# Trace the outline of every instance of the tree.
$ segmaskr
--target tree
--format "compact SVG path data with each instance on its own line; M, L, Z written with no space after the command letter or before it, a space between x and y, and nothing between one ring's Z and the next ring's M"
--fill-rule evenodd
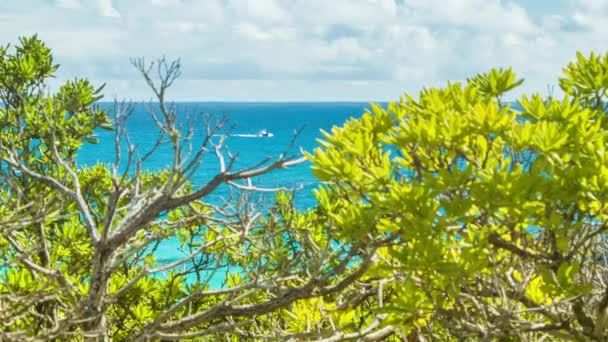
M607 245L608 162L607 137L608 55L580 55L566 67L559 83L565 94L562 99L523 95L515 105L502 102L505 94L522 83L510 69L498 69L446 87L423 89L417 98L409 95L384 107L374 104L366 114L326 133L318 149L306 156L313 164L313 173L324 183L316 191L318 205L304 213L293 209L290 192L280 192L267 212L259 212L246 194L257 189L250 179L304 161L289 152L244 169L237 169L220 133L227 120L206 117L205 139L197 146L194 127L181 132L176 108L165 101L168 90L180 74L180 62L133 60L157 100L148 107L160 133L152 151L139 151L130 143L126 125L132 107L115 100L113 117L95 105L103 91L80 79L66 82L55 95L46 93L45 82L57 69L49 49L35 36L21 39L14 52L8 46L0 50L0 317L0 340L286 340L513 340L550 339L569 340L604 340L608 334ZM79 166L75 160L83 144L95 143L97 129L114 129L116 160L111 165ZM143 163L163 144L172 150L171 164L159 173L146 170ZM202 185L188 181L208 154L217 157L218 172ZM179 242L181 254L167 263L156 259L155 250L167 240ZM223 183L237 190L237 200L221 205L206 200ZM220 287L210 285L219 276L224 281Z
M148 107L160 133L152 151L138 151L129 141L126 123L132 108L127 103L115 101L113 117L95 105L103 91L82 78L67 82L54 94L49 94L44 82L58 70L49 49L36 37L22 38L13 53L10 46L0 48L0 176L0 341L55 340L128 340L132 341L214 339L322 338L340 333L340 339L356 336L383 337L392 332L363 328L370 321L362 318L356 326L347 320L359 314L350 309L350 296L360 296L357 280L370 265L374 252L385 241L363 239L355 245L338 240L316 212L298 213L293 208L289 193L280 192L268 213L257 213L253 202L247 200L247 191L256 190L251 178L305 161L288 150L277 158L242 169L235 169L235 157L227 153L223 137L216 138L227 120L207 118L205 139L195 146L194 130L179 131L177 108L166 102L167 91L180 74L181 62L161 60L149 64L142 60L133 61L157 99ZM96 143L95 133L99 129L112 129L115 133L115 163L89 166L78 165L75 158L84 144ZM148 172L142 165L162 145L168 145L173 153L169 166L160 172ZM189 182L207 154L217 156L218 172L203 185ZM205 200L223 183L240 190L239 200L220 205ZM179 241L181 254L167 264L155 259L155 249L167 240ZM333 312L319 314L318 304L325 302L343 305L348 316ZM312 315L321 315L321 324L310 324ZM224 281L221 287L210 286L212 278Z
M495 69L460 83L422 90L417 98L408 95L384 108L375 104L366 114L326 133L320 147L311 156L315 175L327 184L318 191L319 213L330 218L329 226L344 240L353 242L370 235L376 239L393 238L394 244L378 249L378 260L361 279L371 287L384 287L384 296L375 301L370 311L381 315L381 326L392 327L401 335L422 340L498 339L503 340L605 340L608 335L607 237L608 225L608 125L606 101L608 85L608 54L584 56L579 53L576 60L568 65L558 82L565 94L562 99L544 98L540 94L524 95L514 104L500 102L503 95L523 82L509 69Z

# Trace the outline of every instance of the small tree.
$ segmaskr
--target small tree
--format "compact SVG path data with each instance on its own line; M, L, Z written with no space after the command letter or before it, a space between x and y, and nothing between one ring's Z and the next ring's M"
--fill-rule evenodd
M130 105L115 102L113 118L93 104L101 98L101 88L96 89L86 80L67 81L56 94L46 94L45 82L57 69L49 49L36 36L22 39L13 53L9 46L0 49L0 176L0 341L49 340L184 340L209 337L216 338L315 338L342 328L325 324L301 327L307 320L308 311L302 309L314 300L348 302L348 298L341 294L345 289L357 289L355 282L368 267L374 251L381 241L368 241L346 246L327 233L325 222L313 213L299 214L294 211L288 195L281 192L268 213L256 212L252 202L241 200L222 205L207 202L206 198L224 183L245 191L257 189L250 180L279 168L286 168L304 161L287 151L275 159L242 169L234 169L235 157L227 153L223 136L218 138L225 121L208 119L204 139L195 146L194 130L179 131L177 109L166 102L167 91L180 74L180 63L162 60L147 65L142 59L133 62L155 95L157 103L150 106L150 112L160 132L154 149L138 153L131 144L125 126L130 113ZM96 143L95 132L99 129L113 129L115 133L115 163L89 166L78 165L75 158L84 144ZM169 145L173 156L167 168L157 172L146 171L142 165L160 145ZM188 182L208 153L217 157L218 172L201 185ZM154 257L157 246L167 240L180 241L176 259L162 264ZM218 288L209 284L214 277L220 277L224 285ZM348 328L357 331L349 322Z
M505 93L522 83L510 69L493 70L462 83L422 90L417 98L408 96L383 108L374 104L371 111L325 134L325 140L311 157L315 175L328 184L319 191L320 213L331 217L331 225L342 239L356 241L367 236L394 238L395 245L379 249L378 261L363 278L369 286L384 291L371 309L386 327L419 340L503 339L522 340L553 338L561 340L605 340L608 335L607 239L608 223L608 128L606 101L608 85L608 55L584 57L579 53L576 61L569 64L559 82L566 95L561 100L534 95L521 97L516 106L499 101Z

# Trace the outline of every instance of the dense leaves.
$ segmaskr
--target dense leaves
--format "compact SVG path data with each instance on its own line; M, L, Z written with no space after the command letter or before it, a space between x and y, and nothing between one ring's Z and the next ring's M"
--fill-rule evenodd
M408 95L384 108L374 105L368 113L326 133L319 149L310 155L315 175L328 184L317 192L320 208L331 218L333 229L354 242L367 235L395 237L395 244L380 251L381 259L370 271L370 276L385 279L394 293L376 311L388 313L386 323L399 327L401 333L431 338L497 338L509 337L524 340L549 336L565 339L604 339L608 333L608 298L605 266L608 188L607 127L604 107L608 77L608 55L584 57L578 53L578 59L566 68L560 82L565 94L562 99L545 98L537 94L522 96L516 104L500 102L505 93L521 84L510 69L501 69L441 88L424 89L416 98Z
M163 59L149 65L140 59L133 62L159 101L149 107L160 137L151 151L137 151L129 142L125 124L130 108L117 102L112 116L95 106L103 90L80 78L66 83L51 95L44 83L57 69L49 49L35 36L0 49L0 319L0 340L328 340L543 340L604 340L608 333L608 295L606 291L608 172L606 101L608 85L608 55L581 56L567 66L559 82L565 94L561 99L534 94L521 96L515 103L504 102L505 94L523 83L511 69L497 69L442 88L428 88L386 106L372 105L367 113L323 134L319 147L307 156L321 185L316 191L318 205L305 212L294 210L291 193L280 192L265 212L258 212L250 194L254 177L302 162L287 153L265 165L237 170L220 137L223 120L209 123L201 144L192 139L193 131L179 132L176 110L165 101L165 93L180 73L179 61L168 63ZM81 166L75 161L82 145L95 142L98 129L114 129L116 163ZM218 158L218 172L199 185L189 181L208 152ZM142 164L162 144L173 152L167 168L150 173ZM233 200L223 205L207 202L206 197L224 183L233 187ZM158 251L169 246L175 252L168 258Z
M377 242L354 247L331 237L324 217L295 211L289 193L279 193L269 212L259 213L250 195L256 176L305 161L287 152L269 163L237 170L220 137L216 138L225 121L209 119L202 139L193 139L195 128L180 132L176 123L179 114L165 100L164 95L180 73L179 61L169 63L162 59L149 65L138 59L134 64L159 100L148 108L160 134L151 151L140 151L130 143L125 126L131 110L128 104L115 102L113 116L95 106L103 87L95 88L89 81L77 79L64 83L54 95L46 87L46 81L57 69L49 49L37 37L23 38L14 49L9 46L0 49L0 219L0 341L50 340L141 341L161 340L321 338L335 334L331 321L341 325L339 332L356 332L370 320L362 316L356 326L349 321L355 312L335 313L329 309L357 294L355 282L366 269ZM96 132L101 129L114 129L116 161L112 164L78 165L76 157L84 144L97 143ZM218 172L197 186L189 181L208 152L217 157ZM166 169L150 172L142 164L162 144L173 154ZM224 183L234 187L234 199L222 204L206 202L206 197Z

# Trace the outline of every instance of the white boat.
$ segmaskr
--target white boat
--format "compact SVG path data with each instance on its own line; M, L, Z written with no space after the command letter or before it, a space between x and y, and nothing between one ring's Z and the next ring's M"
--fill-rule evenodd
M269 132L265 129L261 129L258 134L258 136L263 137L272 137L273 135L274 134Z

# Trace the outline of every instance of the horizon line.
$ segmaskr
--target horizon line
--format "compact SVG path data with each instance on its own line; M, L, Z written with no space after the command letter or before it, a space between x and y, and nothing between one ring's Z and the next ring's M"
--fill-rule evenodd
M167 103L238 103L266 104L271 103L308 103L312 104L319 103L325 103L329 104L333 103L340 104L346 104L351 103L362 104L399 102L399 100L299 100L292 99L288 100L176 100L164 101ZM159 103L159 100L131 100L123 99L116 102L147 103ZM116 100L99 100L94 103L114 103ZM517 99L511 99L507 100L503 100L502 103L514 103L518 101Z
M283 100L266 100L260 99L262 100L176 100L164 101L170 103L375 103L398 102L393 100L299 100L295 99ZM132 100L124 99L125 102L133 102L158 103L158 100ZM100 100L96 103L113 103L115 100ZM117 102L121 102L124 100L120 100Z

